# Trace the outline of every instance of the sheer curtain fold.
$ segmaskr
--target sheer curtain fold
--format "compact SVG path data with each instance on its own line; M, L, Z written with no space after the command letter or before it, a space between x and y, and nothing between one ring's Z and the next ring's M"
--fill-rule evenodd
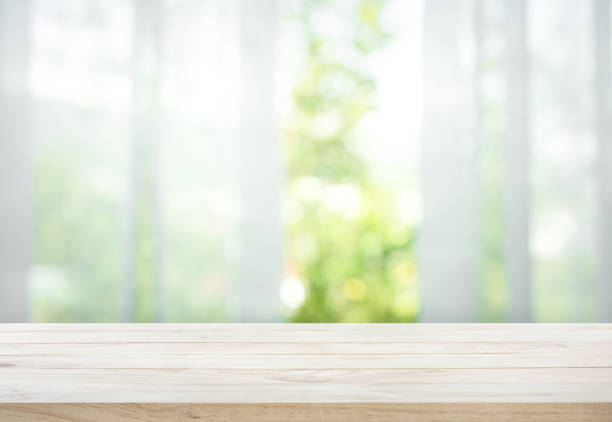
M596 134L598 144L596 170L598 198L599 202L598 221L598 236L597 317L600 322L612 322L612 101L611 24L611 13L610 0L593 0L595 51L595 79L594 90L596 106L595 110Z
M242 212L239 275L236 292L238 304L237 321L268 322L281 320L279 288L283 269L283 234L281 210L283 161L277 113L275 108L276 92L275 85L278 26L278 7L275 0L256 2L242 0L240 4L241 40L241 64L242 112L240 154L240 168Z
M121 319L127 322L134 320L135 312L134 308L137 303L148 302L152 304L152 310L146 318L159 322L163 320L164 309L163 278L164 249L163 232L164 223L162 218L161 201L161 176L160 159L162 116L160 110L160 86L163 4L162 0L134 0L133 5L133 38L131 68L132 76L132 114L133 136L129 143L125 182L126 186L126 195L124 199L123 232L123 277L121 289ZM148 265L152 265L149 288L139 290L143 292L150 292L146 298L138 298L136 279L138 250L144 247L150 247L152 256ZM141 218L149 221L151 234L148 238L149 246L145 246L137 240L139 235L138 222Z
M509 293L508 321L517 322L531 322L531 262L529 242L530 232L530 211L531 183L530 179L531 167L529 134L530 130L529 116L530 110L529 67L528 60L527 8L525 0L512 0L505 3L507 20L506 38L507 106L506 130L504 154L505 162L504 205L503 229L504 233L504 264Z
M428 322L463 322L476 321L478 314L478 254L479 248L478 237L477 174L476 170L477 145L475 141L476 127L476 111L473 99L472 78L475 59L471 50L473 43L472 1L432 0L425 3L424 65L425 71L425 118L421 160L424 219L419 232L419 256L422 292L422 320Z
M30 128L30 113L31 108L28 85L30 54L30 0L0 0L0 322L22 322L28 320L27 295L27 281L31 263L32 207L32 146Z

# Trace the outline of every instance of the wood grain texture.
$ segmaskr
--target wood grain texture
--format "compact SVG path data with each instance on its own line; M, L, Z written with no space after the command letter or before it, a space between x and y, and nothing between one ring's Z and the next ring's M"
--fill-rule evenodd
M41 422L76 421L96 422L101 421L125 422L130 421L187 421L198 420L210 422L229 422L240 421L261 422L311 422L315 421L336 422L358 422L362 421L381 422L452 422L460 421L481 422L529 422L552 421L575 422L583 421L604 422L611 420L612 406L608 403L576 403L572 404L552 403L394 403L371 403L305 404L301 403L249 404L164 404L153 403L145 404L52 404L16 404L0 405L0 420Z
M0 420L54 421L59 420L91 421L106 420L177 420L202 419L212 421L239 420L259 421L302 420L409 421L440 420L575 420L612 421L612 324L256 324L0 324Z

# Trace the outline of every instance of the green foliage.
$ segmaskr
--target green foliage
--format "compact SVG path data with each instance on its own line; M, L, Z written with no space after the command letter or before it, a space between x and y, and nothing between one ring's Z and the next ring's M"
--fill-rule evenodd
M352 16L334 9L335 5L319 1L304 1L299 15L307 35L308 53L303 73L294 90L295 110L286 138L289 164L288 198L289 250L290 270L305 283L307 294L305 302L292 316L293 322L382 322L413 321L419 312L413 249L413 231L399 220L393 196L376 183L369 171L367 162L357 149L356 141L359 122L374 106L375 82L364 68L364 59L391 38L381 27L380 17L384 0L363 0L355 3ZM353 35L346 40L330 39L325 33L313 32L314 22L323 12L339 23L353 25Z

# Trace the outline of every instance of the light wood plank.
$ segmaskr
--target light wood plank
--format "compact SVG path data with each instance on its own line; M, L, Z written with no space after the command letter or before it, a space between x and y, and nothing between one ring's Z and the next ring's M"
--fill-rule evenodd
M334 382L340 384L416 384L437 384L450 383L454 384L487 383L494 379L496 384L526 384L535 379L543 383L569 383L581 385L593 383L602 384L610 383L612 376L612 369L608 368L543 368L438 368L430 369L412 368L390 369L251 369L247 371L240 369L186 369L116 368L117 376L109 376L109 371L97 368L87 369L70 369L70 378L66 377L66 370L55 368L47 369L5 367L3 371L5 384L10 384L16 382L31 381L38 377L38 382L53 385L60 383L89 383L102 384L116 381L119 376L122 382L135 385L148 384L152 378L161 384L220 385L234 385L238 382L253 385L307 382L312 383Z
M69 354L73 356L106 355L137 356L196 355L329 355L357 353L362 355L371 354L383 355L404 354L459 354L498 353L505 354L528 353L539 353L546 355L557 353L591 353L607 351L612 346L611 342L593 343L583 343L567 341L561 342L439 342L320 342L199 342L131 342L111 343L107 342L75 343L0 343L0 356L31 356L53 354Z
M0 420L177 420L202 418L208 420L354 420L359 421L444 420L612 420L612 324L186 324L0 324Z
M127 356L119 354L101 356L97 355L85 356L65 354L60 355L4 356L0 359L0 367L50 368L70 369L77 368L84 369L92 367L110 369L128 368L211 369L219 368L228 369L315 369L338 368L346 369L361 368L386 369L403 368L485 368L562 367L570 368L591 367L612 367L612 354L608 352L579 354L569 353L561 353L550 355L539 353L477 353L467 354L463 353L401 354L345 354L323 355L293 355L273 354L231 355L227 354L207 355L199 355Z

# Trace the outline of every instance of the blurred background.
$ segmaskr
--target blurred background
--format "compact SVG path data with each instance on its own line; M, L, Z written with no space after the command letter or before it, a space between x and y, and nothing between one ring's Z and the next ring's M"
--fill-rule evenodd
M208 322L231 321L356 322L514 321L555 322L612 321L612 114L610 0L0 0L0 322Z

